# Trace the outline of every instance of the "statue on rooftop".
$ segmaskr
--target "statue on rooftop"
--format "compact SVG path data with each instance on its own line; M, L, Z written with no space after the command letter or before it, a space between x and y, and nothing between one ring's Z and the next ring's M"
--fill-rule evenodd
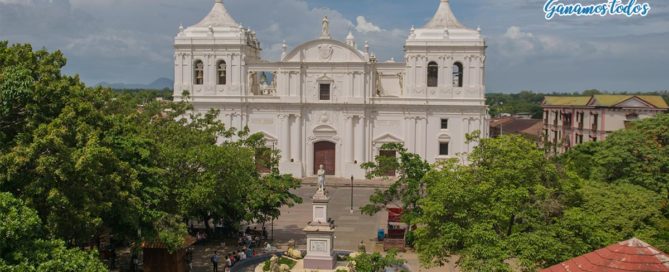
M326 15L323 19L322 24L322 31L321 38L330 38L329 21L327 16Z

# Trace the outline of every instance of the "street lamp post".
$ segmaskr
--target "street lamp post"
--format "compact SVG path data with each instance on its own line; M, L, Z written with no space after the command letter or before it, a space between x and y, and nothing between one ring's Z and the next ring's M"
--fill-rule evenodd
M353 188L354 176L352 175L350 179L351 181L351 188L350 205L350 212L352 215L353 211Z

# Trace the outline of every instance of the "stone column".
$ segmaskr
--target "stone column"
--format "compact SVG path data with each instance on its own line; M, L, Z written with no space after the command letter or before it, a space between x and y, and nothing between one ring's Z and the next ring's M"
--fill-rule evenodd
M365 148L364 139L365 141L364 135L365 137L364 129L365 125L364 124L365 121L363 116L358 116L357 121L358 119L357 125L355 131L355 146L354 144L355 150L355 159L359 164L364 162L364 154Z
M438 68L439 66L438 77L438 87L441 89L445 88L443 87L448 87L448 65L449 67L448 61L446 57L441 56L441 57L437 58L439 59Z
M347 115L349 116L345 116L345 125L347 132L346 139L345 137L344 142L347 146L346 151L346 162L351 162L351 164L354 160L355 149L354 146L355 130L353 117L355 117L351 115Z
M301 116L298 114L292 115L293 119L291 136L291 148L292 152L291 157L294 161L294 162L298 162L302 161L301 155L302 139L301 133L302 127Z
M445 86L449 91L450 96L451 98L453 93L452 91L454 87L453 84L454 77L453 76L454 59L450 56L449 55L446 59L447 64L445 68L445 80L446 78Z
M417 86L422 86L421 89L426 88L427 84L427 57L420 57L420 59L418 63L417 64Z
M416 153L416 118L412 116L411 117L407 117L406 116L405 121L407 125L406 128L406 132L407 136L405 139L406 143L406 147L409 152Z
M289 161L291 153L290 152L290 132L289 115L285 114L279 114L278 117L280 121L280 130L279 147L281 151L281 161Z
M427 153L427 141L426 137L427 133L427 119L424 117L418 117L416 123L416 154L418 154L422 156L420 157L426 158L427 156L426 151Z
M211 86L215 86L215 66L214 54L212 53L207 53L206 55L205 68L204 74L205 80L204 79L205 90L210 90Z

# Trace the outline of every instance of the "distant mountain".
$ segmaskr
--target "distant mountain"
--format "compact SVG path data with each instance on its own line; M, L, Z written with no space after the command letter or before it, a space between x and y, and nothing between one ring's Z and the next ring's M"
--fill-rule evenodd
M174 85L173 80L166 78L160 78L148 84L137 84L117 83L113 83L101 82L97 84L98 86L107 87L114 89L166 89L164 88L172 89Z

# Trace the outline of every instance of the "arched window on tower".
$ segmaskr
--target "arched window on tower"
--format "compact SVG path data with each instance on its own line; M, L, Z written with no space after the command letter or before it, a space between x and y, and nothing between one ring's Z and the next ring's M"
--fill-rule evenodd
M464 71L462 63L458 62L455 62L453 66L453 87L463 87L463 81Z
M428 63L427 74L427 86L430 87L437 87L438 85L438 80L439 68L437 63L433 61Z
M226 85L227 75L227 68L226 63L224 60L220 60L217 64L217 84L220 85Z
M194 84L197 85L203 85L204 83L204 66L202 61L200 60L196 60L194 63Z

